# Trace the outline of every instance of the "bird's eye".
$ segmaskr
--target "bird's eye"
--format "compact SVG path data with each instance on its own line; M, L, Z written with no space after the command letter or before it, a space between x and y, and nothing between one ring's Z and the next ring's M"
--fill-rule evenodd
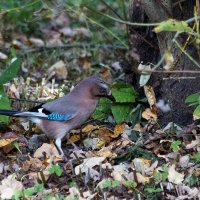
M99 93L102 95L103 94L107 94L107 89L103 87L100 87L99 89Z

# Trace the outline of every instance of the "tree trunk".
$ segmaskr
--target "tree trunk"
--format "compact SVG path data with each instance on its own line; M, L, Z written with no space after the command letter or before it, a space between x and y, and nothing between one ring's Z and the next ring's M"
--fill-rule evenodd
M162 73L158 74L152 74L150 83L154 88L156 94L156 98L162 99L168 102L171 108L170 113L160 113L159 119L161 124L166 124L171 121L181 125L185 125L191 123L192 119L192 109L187 106L184 102L186 97L191 94L200 91L200 78L195 74L182 73L170 74L165 74ZM130 9L130 21L135 22L149 23L152 22L160 22L170 18L174 18L180 20L185 20L194 17L194 7L196 4L196 0L186 1L160 0L131 0ZM137 69L139 62L143 61L144 64L149 62L156 64L160 58L171 45L172 40L174 36L174 32L164 32L156 34L153 32L151 27L143 28L145 27L130 27L130 61L133 67L133 71L137 71ZM197 66L174 45L170 50L174 59L174 66L173 70L199 70ZM197 48L193 44L191 40L187 45L186 51L199 63L199 60ZM188 35L182 33L178 38L179 44L184 45L188 37ZM137 61L133 55L138 55L139 59ZM163 70L162 67L158 70ZM197 78L192 79L193 76Z

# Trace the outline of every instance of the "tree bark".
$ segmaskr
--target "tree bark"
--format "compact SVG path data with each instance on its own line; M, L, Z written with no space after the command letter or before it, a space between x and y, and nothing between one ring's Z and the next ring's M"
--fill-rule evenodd
M183 126L192 122L192 109L187 106L184 102L186 97L191 94L200 91L200 78L196 76L196 79L190 79L189 77L197 75L193 74L183 73L167 75L162 73L160 74L152 74L150 83L154 88L157 99L160 98L166 100L169 104L171 108L171 112L166 114L161 112L159 119L161 124L166 124L172 121ZM195 66L191 60L180 51L179 48L174 45L171 47L172 40L175 33L171 32L164 32L155 34L150 27L145 28L143 27L130 27L130 61L135 69L132 71L137 71L138 64L142 61L146 63L150 62L156 64L161 57L169 47L174 59L174 70L199 70L197 66ZM130 21L135 22L149 23L152 22L160 22L170 18L174 18L180 20L185 20L194 17L194 7L196 4L196 0L186 1L160 0L131 0L130 9ZM198 52L191 39L187 46L186 50L193 58L199 62ZM188 37L186 34L181 34L178 40L179 44L184 45ZM136 61L132 55L137 54L140 59ZM161 66L159 70L163 70ZM186 79L182 79L183 76Z

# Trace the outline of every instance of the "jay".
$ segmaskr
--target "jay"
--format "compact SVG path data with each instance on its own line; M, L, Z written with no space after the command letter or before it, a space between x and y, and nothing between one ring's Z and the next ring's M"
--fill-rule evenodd
M50 138L55 140L55 144L59 152L62 156L64 155L63 151L61 147L61 140L70 130L75 128L83 124L91 115L95 110L98 103L99 98L104 97L114 100L114 99L108 86L98 74L94 74L79 82L70 93L49 103L42 104L34 108L29 111L20 111L0 110L0 115L4 115L16 117L27 118L34 122L39 124L44 133Z

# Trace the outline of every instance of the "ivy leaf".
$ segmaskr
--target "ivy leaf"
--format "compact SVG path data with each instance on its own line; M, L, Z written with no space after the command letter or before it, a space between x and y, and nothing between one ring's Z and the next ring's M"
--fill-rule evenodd
M137 94L136 93L136 92L132 86L128 84L123 83L119 83L112 86L112 94L114 97L116 101L116 102L121 103L130 103L130 102L134 103L136 99Z
M190 106L193 105L198 105L200 100L200 94L199 93L195 93L191 95L186 98L185 103L189 104Z
M17 74L20 68L21 61L19 60L21 59L15 58L14 57L14 61L12 61L0 75L0 85L4 84L13 79Z
M174 152L180 149L179 145L180 146L181 145L181 141L179 140L175 140L177 141L173 141L170 146L170 150L171 148Z
M111 112L110 108L111 100L105 98L101 98L99 102L99 104L96 109L92 116L93 118L98 120L102 120L107 118Z
M52 165L49 169L48 171L52 174L55 173L57 176L61 176L63 171L63 169L58 165Z
M0 85L0 109L11 109L10 106L9 98L8 97L4 91L3 90L3 86ZM4 116L0 115L0 121L6 123L8 123L9 119L9 118L8 116Z
M133 107L129 105L125 105L117 104L118 105L114 105L111 107L112 113L116 122L116 123L120 123L126 121L129 117L129 115L133 108L131 108Z
M24 190L24 193L25 197L31 196L38 193L39 192L43 191L44 189L44 185L42 184L38 184L33 187L28 188Z

